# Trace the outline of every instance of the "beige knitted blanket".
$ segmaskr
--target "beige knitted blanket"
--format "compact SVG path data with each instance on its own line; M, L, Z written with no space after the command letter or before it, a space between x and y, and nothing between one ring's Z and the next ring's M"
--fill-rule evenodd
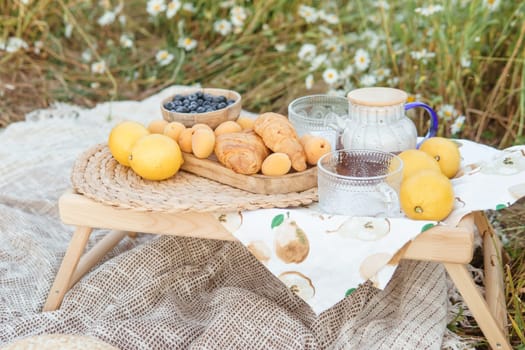
M59 311L45 313L41 310L72 233L72 228L62 224L58 218L57 199L70 185L70 171L76 157L91 145L105 141L111 126L122 119L135 119L145 123L160 114L158 104L163 97L173 93L173 87L142 102L103 103L90 111L64 104L30 114L26 122L12 124L0 134L0 346L31 335L58 333L91 336L122 349L438 349L443 347L447 321L447 285L444 269L438 264L404 261L385 290L380 292L367 283L319 316L315 315L306 303L292 293L239 243L167 236L141 235L134 239L126 238L107 257L68 292ZM106 232L99 229L92 234L89 246L97 242Z

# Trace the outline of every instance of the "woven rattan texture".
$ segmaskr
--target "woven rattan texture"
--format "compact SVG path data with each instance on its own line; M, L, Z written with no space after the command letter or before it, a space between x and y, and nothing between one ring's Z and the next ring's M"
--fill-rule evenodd
M106 144L99 144L89 149L80 156L75 163L71 177L73 187L77 192L101 203L124 208L147 211L178 212L220 212L250 210L265 208L288 207L295 207L309 204L317 200L317 188L301 192L274 195L256 194L231 187L196 175L181 171L171 178L164 181L151 181L142 179L129 168L121 165L113 158Z

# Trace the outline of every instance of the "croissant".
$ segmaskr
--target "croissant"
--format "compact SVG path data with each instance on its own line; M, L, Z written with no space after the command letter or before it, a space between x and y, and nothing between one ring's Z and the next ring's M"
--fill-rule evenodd
M306 157L304 150L298 139L297 135L293 126L285 116L276 113L268 112L260 115L255 121L254 126L254 130L262 139L265 145L274 152L280 152L285 153L289 156L292 163L292 168L298 171L302 171L307 168Z
M263 162L270 152L260 137L251 130L246 132L227 133L217 136L214 151L220 163L238 173L248 175L257 173L261 168Z

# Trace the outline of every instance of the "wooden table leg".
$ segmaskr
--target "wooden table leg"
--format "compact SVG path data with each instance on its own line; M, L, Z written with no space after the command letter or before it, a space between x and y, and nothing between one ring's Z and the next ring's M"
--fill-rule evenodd
M54 311L60 306L66 292L68 291L71 279L82 254L83 254L85 248L92 230L90 227L80 226L74 232L53 284L43 308L43 311Z
M507 317L506 300L504 282L504 275L502 257L502 244L486 216L483 212L477 212L475 218L476 224L483 239L484 269L485 281L485 298L492 314L498 322L500 328L508 336L507 321Z
M505 335L490 310L486 302L481 294L476 287L471 275L467 269L466 265L450 263L443 263L452 280L463 297L465 301L490 345L494 349L501 349L510 350L512 349Z
M68 288L69 289L75 284L94 266L112 249L125 237L134 234L126 231L112 231L106 235L87 252L81 257L77 267L70 281Z

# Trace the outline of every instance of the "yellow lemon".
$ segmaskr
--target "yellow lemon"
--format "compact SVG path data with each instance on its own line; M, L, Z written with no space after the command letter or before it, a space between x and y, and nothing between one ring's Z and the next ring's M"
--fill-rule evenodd
M403 180L408 178L413 174L421 170L433 170L439 172L441 171L438 162L426 153L420 150L413 149L409 149L402 152L398 155L403 161L403 174L402 176Z
M114 126L110 133L108 141L108 146L113 157L122 165L129 166L129 157L132 148L138 139L149 134L148 130L140 123L132 121L125 121Z
M181 151L177 143L169 137L161 134L151 134L140 139L136 142L131 151L130 160L130 166L138 175L145 179L152 180L164 180L176 174L180 168L183 162Z
M421 145L419 149L428 154L438 161L442 173L449 178L455 177L460 167L461 157L457 144L452 140L440 137L433 137L424 141Z
M401 184L399 196L402 210L409 218L417 220L434 220L438 221L442 220L448 216L452 210L454 205L454 190L451 182L446 176L439 172L432 170L421 170L404 180Z

